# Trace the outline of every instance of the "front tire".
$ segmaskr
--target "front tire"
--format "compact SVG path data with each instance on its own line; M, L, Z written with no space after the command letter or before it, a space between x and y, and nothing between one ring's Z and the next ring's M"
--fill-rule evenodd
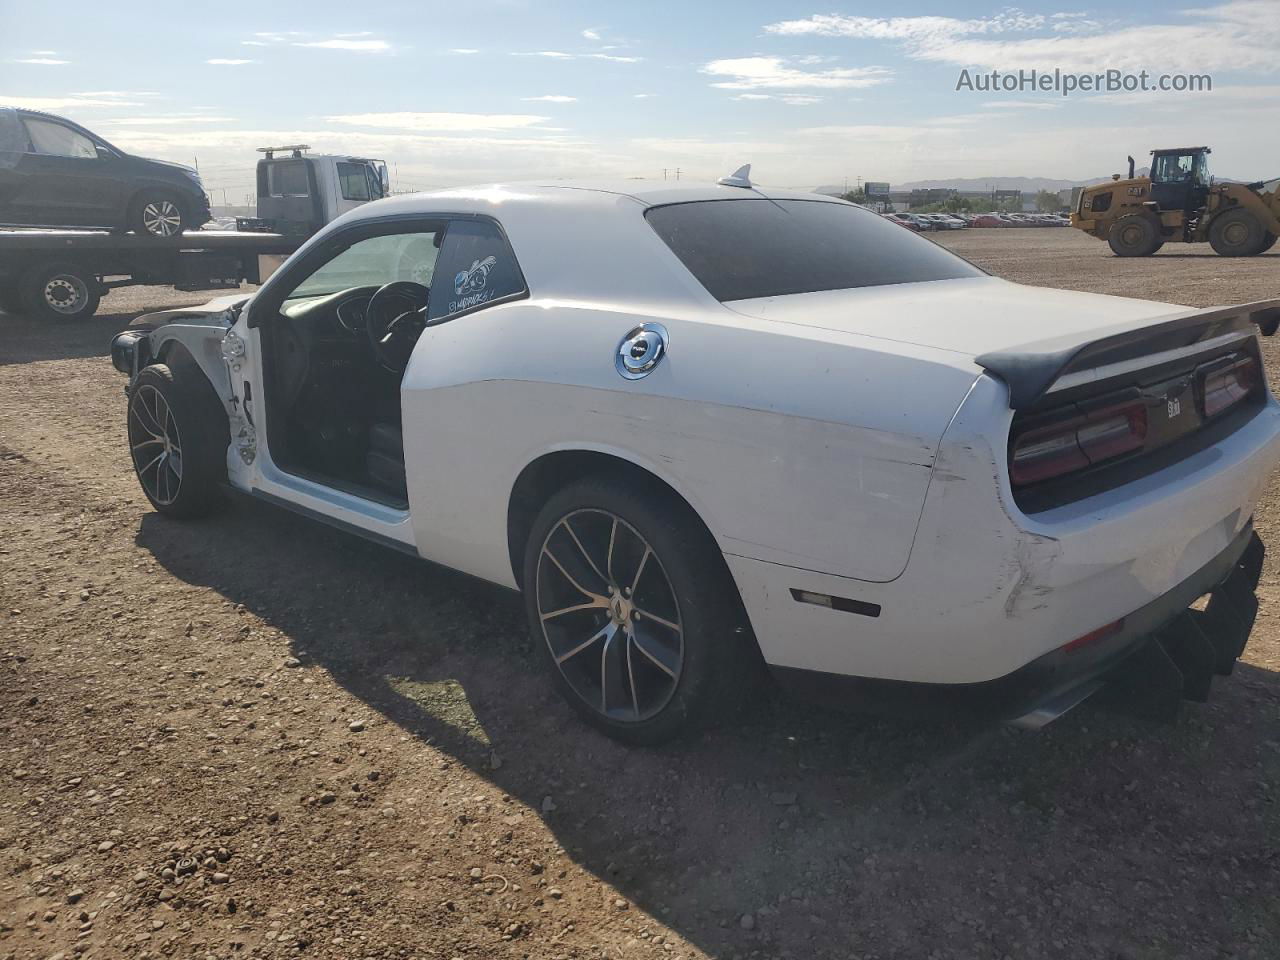
M169 192L153 190L144 190L135 198L130 206L128 220L129 229L142 236L164 239L179 235L182 231L193 228L192 219L177 196Z
M131 386L128 404L128 437L134 469L145 495L158 512L179 518L195 518L212 512L223 504L222 484L226 476L226 454L229 443L226 415L199 368L183 369L179 375L162 363L146 367Z
M20 281L17 291L24 313L47 320L61 321L86 319L95 313L101 301L101 286L96 275L71 262L60 262L32 268Z
M524 553L524 592L531 631L563 696L588 723L612 737L630 744L653 745L697 730L711 720L733 712L759 668L759 655L730 575L713 540L687 505L672 495L624 475L604 474L574 482L550 497L535 521Z
M1112 225L1108 233L1108 243L1114 254L1121 257L1138 257L1149 256L1159 249L1163 242L1158 226L1151 216L1140 214L1131 214L1120 218Z
M1209 243L1217 255L1231 257L1256 255L1265 249L1267 232L1257 218L1250 211L1237 208L1226 211L1215 218L1209 226Z

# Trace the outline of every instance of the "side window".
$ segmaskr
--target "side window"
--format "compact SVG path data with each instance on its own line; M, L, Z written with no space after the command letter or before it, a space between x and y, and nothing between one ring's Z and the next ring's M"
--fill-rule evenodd
M336 164L341 194L344 200L359 201L367 201L374 198L370 192L370 185L366 165L347 162L340 162Z
M514 255L502 232L493 222L481 220L457 220L449 224L435 272L438 279L432 288L428 321L437 320L499 300L526 292L526 284Z
M353 244L322 265L293 289L286 299L318 297L357 287L379 287L394 281L412 281L431 288L437 259L436 232L428 230L369 237Z
M273 197L305 197L310 195L306 160L299 159L272 162L268 167L268 194Z
M30 139L37 154L79 158L95 158L99 155L92 140L76 131L59 123L37 119L25 119L25 125Z

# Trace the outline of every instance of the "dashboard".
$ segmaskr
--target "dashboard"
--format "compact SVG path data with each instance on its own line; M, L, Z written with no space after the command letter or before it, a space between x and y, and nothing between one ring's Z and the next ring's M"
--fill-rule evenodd
M289 304L281 312L292 321L309 329L314 336L335 335L345 338L356 338L363 339L367 337L367 307L377 287L356 287L317 297L304 298Z

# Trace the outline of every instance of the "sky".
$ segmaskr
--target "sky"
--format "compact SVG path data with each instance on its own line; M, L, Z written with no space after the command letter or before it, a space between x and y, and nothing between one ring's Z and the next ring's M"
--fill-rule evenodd
M780 187L964 177L1035 176L1082 180L1124 170L1126 153L1143 160L1150 148L1209 143L1217 173L1251 180L1280 174L1280 0L1239 0L1106 6L1027 2L1016 8L979 2L780 0L721 2L527 2L491 0L354 3L220 0L219 4L0 0L0 105L27 106L72 118L129 152L197 164L214 202L241 202L253 188L254 149L268 144L302 142L320 151L385 158L398 190L420 190L468 183L551 178L675 177L710 180L750 161L755 181ZM1081 93L957 90L961 77L1032 69L1090 74L1106 70L1211 76L1212 91Z

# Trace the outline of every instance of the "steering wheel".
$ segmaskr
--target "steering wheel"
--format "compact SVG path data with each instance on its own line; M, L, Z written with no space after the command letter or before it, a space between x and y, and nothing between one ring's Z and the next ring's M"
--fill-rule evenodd
M374 357L381 366L393 373L402 374L406 368L414 346L425 326L426 312L429 296L429 288L413 281L394 281L381 286L370 299L366 308L366 331Z

